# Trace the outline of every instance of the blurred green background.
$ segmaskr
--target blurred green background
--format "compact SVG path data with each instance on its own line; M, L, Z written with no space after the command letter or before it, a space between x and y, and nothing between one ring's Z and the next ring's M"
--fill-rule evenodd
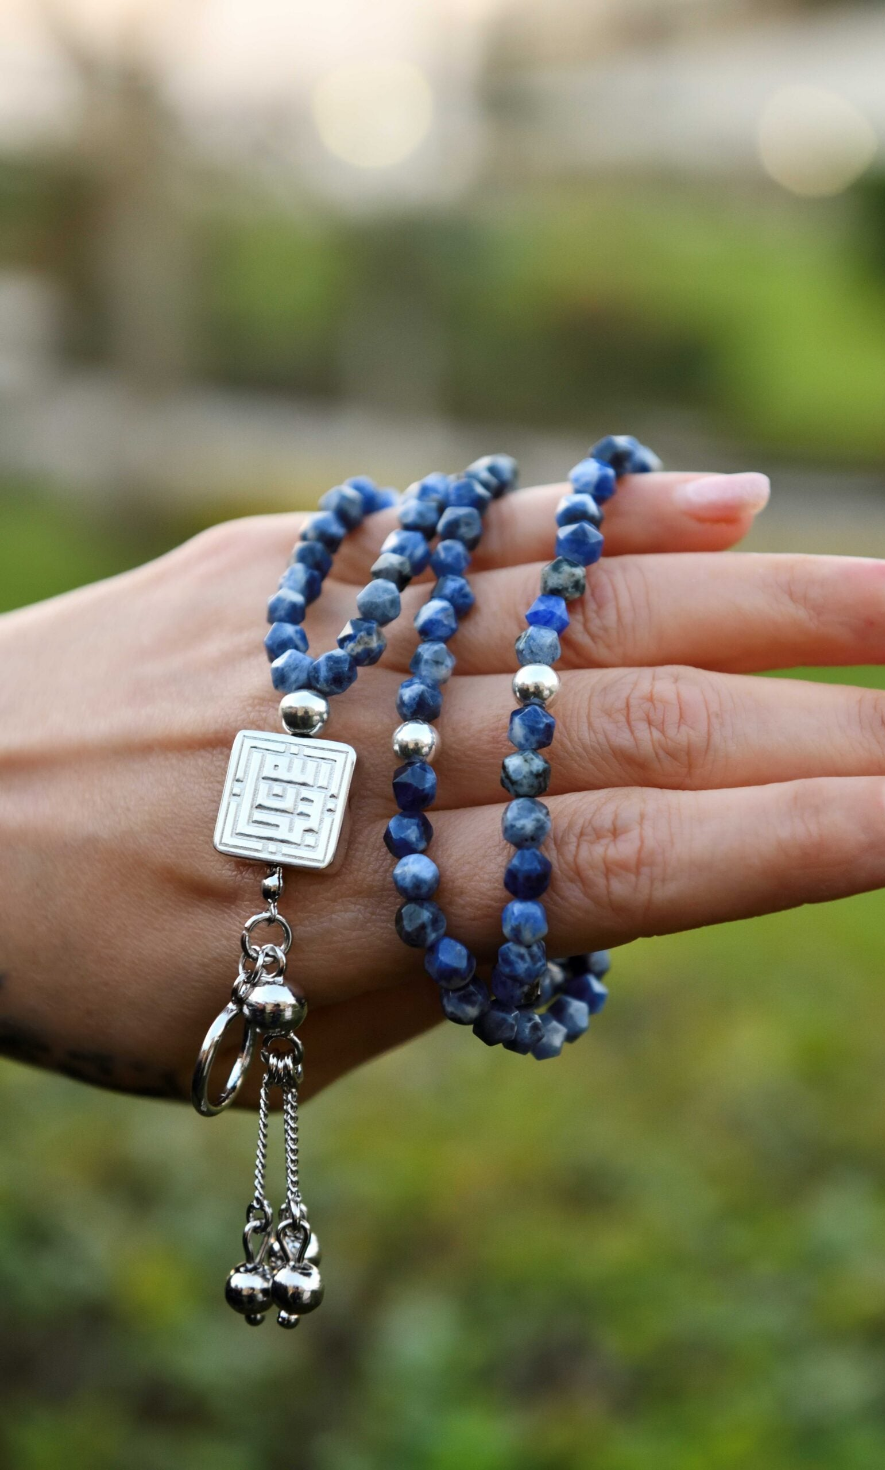
M559 477L598 432L634 428L676 465L771 468L775 500L750 539L754 547L885 554L885 201L884 7L704 0L369 0L152 4L135 0L0 5L0 607L12 608L138 563L222 515L311 503L319 490L358 470L401 485L435 465L453 469L492 446L515 451L529 480ZM7 1064L0 1068L5 1124L0 1142L0 1464L18 1470L496 1470L881 1470L885 1457L885 1003L881 963L885 900L875 896L633 946L616 956L612 1001L588 1040L551 1068L476 1047L451 1027L373 1065L308 1106L304 1175L329 1266L327 1304L297 1335L247 1331L223 1306L221 1287L237 1249L255 1125L241 1116L207 1128L182 1108L115 1097ZM804 673L885 686L879 669Z

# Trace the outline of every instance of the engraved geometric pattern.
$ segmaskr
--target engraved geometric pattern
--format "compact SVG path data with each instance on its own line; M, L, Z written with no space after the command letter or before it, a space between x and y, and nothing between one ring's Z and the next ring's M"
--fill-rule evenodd
M230 855L276 864L316 868L325 868L334 859L356 757L351 746L321 739L301 739L284 734L241 730L234 741L214 835L215 849Z

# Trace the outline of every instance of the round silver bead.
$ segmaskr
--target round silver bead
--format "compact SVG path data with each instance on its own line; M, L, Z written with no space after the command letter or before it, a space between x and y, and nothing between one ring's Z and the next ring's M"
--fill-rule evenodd
M422 760L432 764L440 749L440 738L436 729L426 722L414 720L401 724L395 731L393 737L393 752L401 761Z
M285 984L276 980L261 982L255 985L243 1001L243 1012L247 1019L261 1031L283 1033L296 1029L307 1014L307 1003L303 996L298 995Z
M306 1261L289 1263L276 1271L273 1277L271 1289L274 1303L284 1314L301 1315L317 1309L322 1301L324 1292L323 1282L317 1267Z
M307 688L284 695L280 702L279 713L285 730L292 735L306 737L315 736L324 728L329 716L329 704L326 698Z
M228 1304L237 1312L250 1318L258 1318L269 1309L272 1303L271 1286L271 1272L266 1267L242 1263L230 1272L225 1287L225 1294Z
M542 664L530 664L522 667L513 676L512 687L514 695L521 705L535 703L547 705L553 702L559 690L560 680L556 672L551 666Z
M308 1263L317 1267L321 1264L322 1258L322 1249L318 1236L312 1231L304 1255L303 1260Z

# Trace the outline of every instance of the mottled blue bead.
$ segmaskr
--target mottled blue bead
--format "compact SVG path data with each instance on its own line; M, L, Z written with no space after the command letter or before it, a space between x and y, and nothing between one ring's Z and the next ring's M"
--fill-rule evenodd
M603 981L590 973L587 973L567 979L564 989L566 994L586 1005L591 1016L602 1010L608 998L609 992Z
M445 931L446 925L445 914L433 900L409 900L396 911L395 924L399 937L406 945L416 948L428 948L441 938Z
M401 497L398 491L392 487L384 487L376 490L375 501L375 510L382 510L395 507L398 504Z
M517 1020L515 1010L493 1001L487 1010L473 1025L474 1034L487 1045L492 1046L511 1040L516 1036Z
M414 675L426 682L440 684L447 682L455 665L455 658L442 642L424 642L417 647L410 661L409 668Z
M377 622L371 619L357 618L348 621L336 640L340 649L351 656L358 666L366 666L373 665L379 661L386 648L386 639Z
M428 847L433 835L432 825L424 813L406 813L398 812L390 818L384 836L384 842L389 851L398 859L413 853L423 853Z
M476 970L476 960L468 948L458 941L449 937L443 937L429 949L424 962L425 968L429 975L443 988L453 990L459 989L470 982Z
M504 875L504 887L515 897L521 899L532 899L540 897L548 888L552 870L552 864L547 856L533 847L516 851L507 865Z
M590 1019L590 1012L586 1004L570 995L562 994L553 1001L547 1014L565 1028L567 1042L574 1042L588 1030Z
M394 885L403 898L419 900L432 897L439 885L440 877L438 866L425 854L411 854L402 858L396 865L392 874Z
M303 628L292 623L284 622L275 622L269 630L265 638L264 643L270 661L277 659L286 651L295 650L301 653L306 653L308 649L308 640Z
M518 750L537 750L550 746L554 735L556 723L555 719L542 705L530 704L513 711L510 717L508 735L511 742Z
M339 485L324 493L319 502L320 508L336 517L349 530L355 529L362 523L365 513L363 498L357 490L347 485Z
M468 506L477 510L480 515L484 515L493 498L491 492L485 488L478 478L466 476L453 480L450 486L448 500L448 505L457 507Z
M552 628L540 627L530 627L516 640L515 649L519 663L524 666L531 664L542 664L553 665L561 656L561 647L558 635Z
M421 638L429 642L446 642L457 630L457 618L453 605L442 599L432 598L419 609L414 620L414 625Z
M396 769L393 779L393 791L396 802L401 811L410 812L418 812L431 805L435 799L437 786L437 779L432 767L424 761L415 761L401 766Z
M590 455L573 467L568 476L575 494L589 494L598 503L606 501L614 495L617 487L616 472L607 464L603 463L598 459Z
M306 603L302 594L287 588L282 588L269 599L267 606L267 619L269 623L285 623L300 624L304 619L306 612Z
M650 449L640 443L635 437L628 435L609 435L597 442L590 450L591 456L609 466L619 478L624 475L644 473L661 469L661 461Z
M560 527L585 521L599 528L603 521L603 513L594 498L587 494L575 494L563 497L559 502L555 516L556 524Z
M438 686L417 678L411 678L402 682L397 695L396 708L402 720L420 720L431 722L438 718L442 707L442 694Z
M439 509L437 503L433 501L411 498L401 502L398 513L401 526L406 530L418 532L428 539L435 535L439 516Z
M431 566L439 578L448 575L461 576L470 565L471 557L467 548L461 541L453 540L442 540L437 545L431 557Z
M313 660L306 654L291 648L283 653L273 661L270 667L273 687L282 693L290 693L302 688L310 687L312 680Z
M320 596L322 589L322 577L319 571L300 562L290 564L280 579L280 588L300 594L308 605L313 602Z
M531 1053L534 1058L540 1060L551 1059L559 1056L567 1039L566 1028L547 1012L540 1018L543 1026L543 1036L532 1048Z
M510 1040L503 1043L505 1049L521 1055L529 1055L534 1047L543 1038L544 1030L542 1019L531 1007L517 1009L517 1026L515 1036Z
M604 542L601 532L587 522L582 521L562 528L558 531L555 544L556 554L584 566L594 564L601 558Z
M503 759L501 774L501 786L513 797L538 797L548 790L551 774L551 767L545 757L535 750L519 750Z
M445 472L432 472L408 488L407 495L435 504L441 512L448 502L448 494L450 478Z
M372 514L379 508L378 501L379 490L377 484L370 476L354 476L348 478L344 483L346 487L356 490L362 500L365 514Z
M546 950L544 944L539 942L527 947L514 942L509 942L500 946L497 955L497 968L504 974L517 981L529 982L540 979L546 968Z
M514 899L504 906L502 913L502 930L508 940L529 947L544 939L548 928L546 910L539 901Z
M556 961L549 961L545 973L541 976L539 984L539 994L537 1004L542 1007L548 1003L565 988L568 978L565 971L560 963Z
M475 602L475 597L473 591L465 577L454 575L445 575L438 580L432 592L433 599L442 599L451 605L459 618L471 610Z
M609 950L603 950L590 953L587 957L587 966L588 972L600 978L604 977L611 970L611 958Z
M373 580L387 580L393 583L400 592L409 584L413 576L411 565L406 557L392 552L382 552L370 569L370 575Z
M561 597L567 602L575 600L583 594L586 588L586 573L584 567L565 558L559 557L544 567L541 574L541 587L543 593Z
M542 802L534 799L520 798L509 803L504 812L502 819L502 831L505 841L518 849L537 848L543 843L549 834L552 825L549 810Z
M536 1002L538 993L539 983L537 978L530 979L518 978L509 975L496 966L493 970L491 980L491 989L496 999L506 1006L513 1008Z
M316 571L322 580L326 577L331 569L333 562L331 554L319 541L299 542L294 549L291 560L291 564L300 564Z
M450 506L444 512L439 522L438 533L441 540L452 539L460 541L470 550L474 549L481 539L482 531L482 522L479 512L471 506Z
M370 619L381 625L385 625L395 620L401 612L401 597L397 586L389 580L381 578L371 580L357 595L357 608L363 618Z
M301 531L301 539L305 541L317 540L331 552L337 551L347 533L347 527L337 516L328 512L322 512L313 516Z
M311 673L311 685L317 692L327 696L342 694L353 684L357 677L357 666L355 660L346 652L333 650L322 655L315 661Z
M471 1025L489 1009L490 999L488 989L482 980L474 979L464 986L454 991L441 988L441 1001L443 1012L450 1021L463 1025Z
M527 623L531 626L552 628L557 634L561 634L568 628L570 620L565 601L562 597L543 593L534 600L525 615Z
M381 545L382 553L390 553L404 557L408 563L413 576L420 574L429 564L431 552L426 539L420 532L400 529L390 533Z
M514 488L517 482L518 470L517 462L512 456L502 453L480 457L468 466L466 473L479 476L481 483L496 497Z

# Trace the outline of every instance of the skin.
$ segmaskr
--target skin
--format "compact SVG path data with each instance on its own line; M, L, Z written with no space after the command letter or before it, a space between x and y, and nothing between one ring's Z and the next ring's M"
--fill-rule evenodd
M867 690L747 677L765 669L880 662L885 654L885 563L873 560L729 554L753 518L744 502L687 510L679 492L696 477L664 474L626 480L606 516L608 557L594 569L565 636L551 789L553 881L547 898L550 953L569 953L855 893L885 884L885 695ZM230 995L243 919L260 909L261 868L216 854L210 839L231 743L238 729L279 727L261 640L264 610L303 518L276 515L224 524L132 573L0 618L0 1050L93 1083L148 1095L187 1097L196 1050L209 1023ZM417 582L408 590L384 660L334 703L326 733L359 751L349 816L333 870L290 873L281 907L296 931L287 975L307 996L305 1095L434 1024L440 1017L437 989L393 932L394 895L382 835L389 816L395 693L416 641L410 618L428 590ZM509 851L500 834L514 638L550 553L553 512L564 487L548 485L494 504L472 578L478 602L453 641L459 667L446 691L432 853L443 875L439 896L451 927L487 964L500 940L501 877ZM381 513L347 541L306 623L314 650L332 647L394 513Z

